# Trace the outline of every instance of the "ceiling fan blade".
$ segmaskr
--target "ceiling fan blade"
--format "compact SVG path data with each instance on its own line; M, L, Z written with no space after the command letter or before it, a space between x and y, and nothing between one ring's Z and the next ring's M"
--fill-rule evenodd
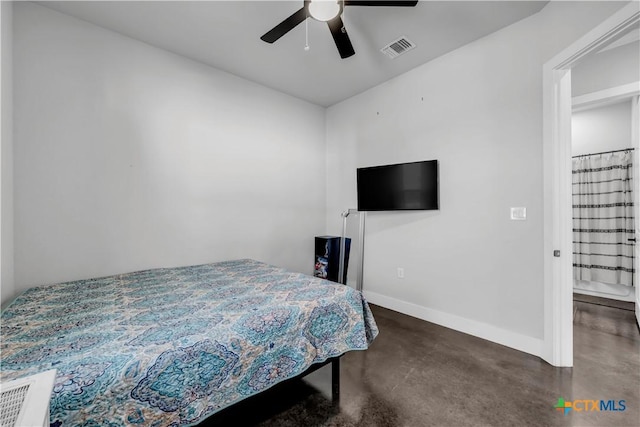
M346 0L344 2L344 6L389 6L410 7L417 6L418 0L409 1L401 0Z
M304 21L307 17L307 11L305 7L303 7L277 25L272 29L266 33L260 38L267 43L273 43Z
M347 6L397 6L412 7L418 4L418 0L409 1L401 0L344 0L344 5Z
M327 21L330 30L334 40L337 48L340 54L341 58L347 58L355 54L355 52L345 28L342 20L340 16L338 16L331 20Z

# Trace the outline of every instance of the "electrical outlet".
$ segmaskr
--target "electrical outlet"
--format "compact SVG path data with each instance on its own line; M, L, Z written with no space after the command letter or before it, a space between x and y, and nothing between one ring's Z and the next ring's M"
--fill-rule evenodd
M397 277L401 279L405 278L404 277L404 268L397 267Z

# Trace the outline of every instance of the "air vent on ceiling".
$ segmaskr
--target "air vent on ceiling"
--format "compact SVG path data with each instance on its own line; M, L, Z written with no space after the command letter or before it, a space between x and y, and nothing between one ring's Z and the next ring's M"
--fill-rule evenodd
M381 52L393 59L405 53L410 50L415 49L416 45L404 36L403 36L398 39L390 43L386 46L381 49Z

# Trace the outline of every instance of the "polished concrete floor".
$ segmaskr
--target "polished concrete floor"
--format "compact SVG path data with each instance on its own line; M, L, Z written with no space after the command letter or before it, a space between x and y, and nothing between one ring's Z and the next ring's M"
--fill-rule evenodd
M493 343L378 307L371 306L381 333L368 351L347 353L342 359L342 393L339 405L333 405L328 397L330 370L323 368L302 381L285 384L226 410L208 420L204 425L264 426L561 426L640 426L640 336L632 311L591 303L576 301L574 312L574 368L554 368L539 358ZM569 400L625 400L626 411L581 412L571 411L566 415L553 408L559 397Z

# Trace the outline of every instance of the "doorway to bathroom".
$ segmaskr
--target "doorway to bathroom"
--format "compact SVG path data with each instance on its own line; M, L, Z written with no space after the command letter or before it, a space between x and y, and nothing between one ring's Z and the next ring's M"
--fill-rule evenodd
M574 339L573 320L573 219L571 123L572 111L572 71L585 61L614 44L638 28L640 21L640 9L635 2L625 6L601 24L549 60L543 68L543 105L544 141L543 146L544 180L544 287L545 291L544 306L544 328L543 358L555 366L573 366L574 357L573 350ZM616 94L594 93L593 99L598 98L598 102L606 97L614 101ZM635 124L632 133L633 142L638 140L638 128ZM632 105L634 117L638 116L638 105L635 101ZM634 270L638 271L638 256L633 259ZM640 94L636 77L634 97ZM634 168L634 182L638 182L638 168ZM639 149L635 149L633 155L636 165ZM636 298L636 310L640 303Z
M585 59L572 69L571 83L572 91L571 150L572 177L573 295L574 357L582 357L580 343L595 333L613 334L634 341L640 340L635 317L635 303L638 289L637 272L634 268L636 249L638 182L634 174L637 167L638 138L635 129L639 128L638 100L640 60L640 30L636 29L610 45Z

